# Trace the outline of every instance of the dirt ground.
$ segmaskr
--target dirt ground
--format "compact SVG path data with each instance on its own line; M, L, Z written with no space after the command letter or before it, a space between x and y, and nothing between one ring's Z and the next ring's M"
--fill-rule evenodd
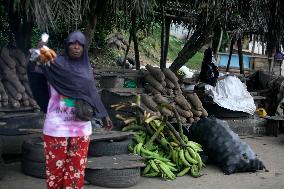
M130 188L133 189L183 189L187 188L192 189L228 189L226 188L235 189L284 189L284 136L283 134L278 137L243 137L245 141L249 143L254 150L264 162L269 172L262 171L254 173L241 173L230 175L224 175L218 167L209 164L203 171L203 176L199 178L193 178L189 176L180 177L173 181L166 181L156 178L144 178L142 177L138 184ZM24 175L20 170L20 162L7 164L7 170L5 178L0 183L0 189L41 189L45 188L45 179L39 179ZM85 185L84 189L92 189L90 188L104 189L101 187L89 185Z

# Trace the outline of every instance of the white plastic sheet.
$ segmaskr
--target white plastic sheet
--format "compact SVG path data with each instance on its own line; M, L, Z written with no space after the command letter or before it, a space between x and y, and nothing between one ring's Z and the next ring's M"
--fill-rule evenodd
M252 115L253 115L256 109L256 107L253 98L247 90L247 89L246 85L241 82L237 77L233 76L227 76L226 78L217 82L216 87L214 87L210 85L206 85L205 88L207 93L212 97L214 102L220 106L227 109L235 111L240 111L248 113Z

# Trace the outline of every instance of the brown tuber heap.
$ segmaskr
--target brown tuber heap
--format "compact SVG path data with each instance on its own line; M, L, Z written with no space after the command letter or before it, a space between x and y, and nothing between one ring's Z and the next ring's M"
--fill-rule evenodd
M29 84L27 74L27 60L23 52L18 49L8 49L4 47L1 49L0 60L0 76L1 74L0 81L0 107L20 108L21 106L26 107L31 107L35 109L40 109L36 102L32 97L32 93Z
M208 115L207 111L203 107L201 102L199 98L196 94L186 94L184 96L179 84L178 79L174 73L170 69L166 68L162 70L156 67L149 65L145 66L148 71L145 76L145 81L146 83L145 88L149 95L145 94L141 95L142 102L145 107L154 112L158 111L163 115L175 121L173 110L171 106L175 108L180 117L181 122L184 123L191 124L196 121L200 120L200 117L207 117Z

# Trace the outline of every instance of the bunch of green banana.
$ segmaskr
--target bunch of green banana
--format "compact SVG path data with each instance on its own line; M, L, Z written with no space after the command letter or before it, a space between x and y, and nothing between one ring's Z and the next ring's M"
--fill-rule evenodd
M146 166L143 172L143 175L149 177L161 176L165 179L167 179L174 180L176 177L174 173L174 172L178 171L177 170L175 166L175 165L168 161L165 162L158 159L151 159L147 161L146 162Z
M187 141L187 146L185 147L179 147L176 143L172 142L170 143L172 147L171 150L172 150L171 155L173 162L176 164L180 171L177 175L178 176L182 176L190 172L192 176L196 177L201 176L200 171L202 169L203 163L199 153L202 149L200 145L199 144L192 141Z
M157 152L154 152L144 148L143 145L143 143L140 143L136 144L133 148L133 154L136 154L141 156L145 158L146 159L157 159L161 161L168 162L170 162L170 159L167 158Z
M204 165L199 154L202 150L202 146L195 142L189 140L182 132L178 134L168 128L165 131L164 128L168 127L165 123L162 117L150 114L145 111L143 117L142 124L139 117L127 117L117 114L116 117L124 122L125 125L122 131L132 131L133 133L134 144L130 144L128 147L129 151L135 154L142 156L145 160L146 166L143 171L143 176L154 177L159 176L163 178L172 180L176 178L176 176L182 176L189 174L195 177L201 176L200 171ZM122 104L113 107L118 110L127 107ZM169 150L162 148L166 146Z
M138 131L133 134L133 139L138 143L143 143L143 145L146 141L147 134L145 133L147 132L142 131Z

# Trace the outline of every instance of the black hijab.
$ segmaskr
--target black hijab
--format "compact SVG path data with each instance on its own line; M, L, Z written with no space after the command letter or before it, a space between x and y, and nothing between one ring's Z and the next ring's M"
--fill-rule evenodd
M201 71L199 77L200 81L201 81L210 85L215 86L219 75L218 68L212 61L212 53L213 53L211 48L209 48L205 50L204 54L203 63L202 61Z
M48 81L55 89L59 93L65 96L75 99L80 99L84 100L90 104L94 108L95 112L95 116L98 118L102 118L107 116L107 112L98 94L95 83L94 77L86 48L86 39L83 33L79 31L71 32L65 41L65 45L64 54L60 55L55 59L55 63L48 66L42 66L43 73ZM68 47L70 43L76 42L77 40L83 47L83 53L80 59L71 59L68 54Z

